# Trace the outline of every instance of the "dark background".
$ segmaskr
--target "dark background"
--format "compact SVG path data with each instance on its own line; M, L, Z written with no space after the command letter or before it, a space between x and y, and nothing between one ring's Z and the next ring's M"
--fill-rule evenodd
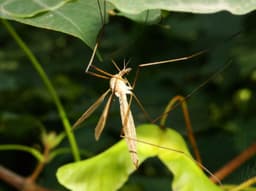
M100 53L104 62L95 61L95 65L111 73L117 73L111 62L111 58L115 60L122 69L124 60L130 60L129 65L134 70L127 77L132 83L138 64L186 56L208 48L208 53L186 61L143 68L140 72L134 91L151 117L155 118L161 114L169 100L177 94L187 96L196 88L219 70L229 63L227 68L194 94L187 99L189 110L191 115L192 123L205 166L213 172L255 142L256 133L255 128L256 96L256 41L255 12L242 16L236 16L226 12L222 12L214 14L190 14L176 13L166 14L159 24L149 25L134 23L124 18L118 17L110 17L110 22L105 28L104 33L100 46ZM20 144L39 147L40 143L40 128L44 127L48 131L62 132L63 128L53 101L36 72L26 57L3 27L1 27L0 36L0 144ZM63 103L69 118L72 124L108 87L110 83L103 79L98 79L84 73L92 51L79 40L63 34L31 27L11 22L17 31L39 59L54 85ZM106 127L99 142L95 141L93 135L94 128L101 113L103 106L98 109L76 133L76 137L80 147L84 152L97 153L106 149L119 140L121 128L118 101L115 98ZM150 159L143 164L136 173L132 175L123 190L169 190L171 177L163 165L156 159ZM1 164L24 176L29 175L37 162L29 154L13 151L1 151ZM56 169L61 165L72 161L71 153L56 158L48 164L38 180L40 184L61 190L55 178ZM251 177L256 175L256 162L254 157L225 179L223 183L238 184ZM179 107L170 113L167 124L187 137L181 111ZM149 123L143 113L134 103L132 109L136 124ZM9 186L0 182L0 190L13 190ZM69 145L66 139L62 145Z

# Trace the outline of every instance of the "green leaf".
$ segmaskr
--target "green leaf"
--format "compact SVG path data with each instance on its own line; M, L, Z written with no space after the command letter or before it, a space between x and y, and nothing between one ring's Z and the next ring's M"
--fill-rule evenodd
M37 16L37 15L45 12L52 11L56 10L60 8L68 2L73 0L51 0L39 1L27 0L25 3L30 6L24 6L24 2L25 1L14 0L12 1L6 1L2 4L3 12L4 12L8 15L10 15L14 17L20 17L27 18Z
M28 0L24 1L16 0L8 1L10 0L0 0L0 17L4 19L14 20L22 23L42 28L47 29L58 31L74 36L80 39L86 43L90 48L94 47L96 38L98 33L102 26L102 21L100 16L99 11L98 5L96 0L64 0ZM103 1L101 0L101 7L103 7Z
M24 1L16 0L0 0L0 18L12 20L37 27L58 31L74 36L80 39L90 47L93 48L96 42L97 35L102 27L102 20L97 0L28 0ZM215 0L207 1L200 0L188 1L183 0L176 2L177 1L162 0L158 1L152 0L142 0L138 3L134 1L116 0L107 0L112 4L108 4L106 12L107 11L115 7L121 11L118 15L126 17L139 22L154 23L160 20L161 14L160 10L179 11L197 13L211 13L224 10L229 11L234 14L244 14L254 10L256 7L256 1L249 1L245 3L241 1L225 0L219 2ZM102 13L104 5L103 0L100 0L101 8ZM109 14L105 14L106 18Z
M174 179L172 185L173 190L186 191L203 191L207 190L216 191L222 190L215 185L205 176L201 170L191 157L184 141L178 133L170 129L164 131L155 125L143 125L137 128L138 139L138 143L137 147L140 164L149 157L158 156L160 159L174 175ZM96 156L86 160L65 165L59 168L57 173L57 177L60 183L71 190L82 191L100 190L103 191L114 191L121 187L127 180L130 174L136 170L131 160L125 141L122 140L104 152ZM146 142L151 143L151 145L144 143ZM155 146L160 144L162 147ZM174 150L178 150L180 152L175 152ZM170 149L166 149L164 148L172 148Z
M133 14L137 14L146 10L160 9L164 10L173 11L185 12L196 13L212 13L225 10L230 12L234 14L245 14L250 12L256 9L256 1L248 1L238 0L206 0L208 1L202 0L181 0L177 1L163 0L142 0L138 1L134 0L126 1L128 0L107 0L110 2L118 9L123 12Z
M50 149L52 149L58 146L65 136L65 135L66 134L62 133L58 135L57 136L56 132L50 131L52 132L47 132L43 131L42 136L42 143Z

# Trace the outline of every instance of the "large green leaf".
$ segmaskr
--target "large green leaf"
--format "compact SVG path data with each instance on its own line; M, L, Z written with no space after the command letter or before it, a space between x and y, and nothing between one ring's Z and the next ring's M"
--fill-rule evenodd
M196 163L191 158L185 143L181 136L176 132L170 129L164 131L155 125L143 125L137 128L138 140L141 140L157 145L165 146L159 149L159 147L139 142L137 147L140 164L149 157L158 156L160 159L174 175L174 179L172 183L173 190L186 191L203 191L207 190L216 191L220 191L221 189L212 183L203 173ZM59 182L70 190L81 191L93 191L98 190L105 191L114 191L121 187L127 180L130 174L136 170L131 160L125 141L123 140L104 152L92 158L79 162L68 164L63 166L58 169L57 176ZM170 148L184 152L184 153L172 151L164 148L165 147Z
M98 4L96 0L54 0L28 0L24 1L16 0L0 0L0 17L6 19L13 20L34 26L57 31L63 32L81 39L89 46L92 47L95 45L95 40L99 31L102 27L102 23L101 18L99 12ZM103 7L103 1L101 0L101 7Z
M171 11L177 11L195 13L212 13L220 11L226 10L234 14L245 14L252 11L256 9L256 1L252 1L234 0L206 0L208 1L202 0L161 0L155 1L157 0L142 0L138 1L134 0L126 1L128 0L107 0L116 6L115 7L123 12L133 14L137 14L141 12L146 10L159 9Z
M43 28L62 32L79 38L92 48L94 47L97 35L102 26L102 21L97 0L28 0L24 1L16 0L0 0L0 17L6 19L13 20L34 26ZM107 0L111 3L106 10L113 9L115 7L121 11L118 15L124 16L136 21L146 21L149 23L155 22L159 20L161 14L160 10L179 11L197 13L211 13L223 10L229 11L235 14L244 14L256 9L256 1L250 1L246 2L237 0L236 1L230 0L215 0L207 1L199 0L189 1L183 0L179 1L159 0L161 1L149 0L140 0L139 3L134 1L116 0ZM100 0L102 12L104 7L103 0Z
M47 29L58 31L74 36L80 39L84 42L90 47L93 48L96 42L97 36L100 30L103 26L103 10L107 11L114 8L109 4L105 10L103 0L99 0L100 6L96 0L28 0L24 1L16 0L0 0L0 17L4 19L14 20L22 23L42 28ZM150 15L149 13L144 11L145 12L137 15L132 15L122 14L120 15L125 16L137 21L145 21L150 22L159 19L160 15L160 11L150 11ZM105 23L108 19L108 14L105 14Z

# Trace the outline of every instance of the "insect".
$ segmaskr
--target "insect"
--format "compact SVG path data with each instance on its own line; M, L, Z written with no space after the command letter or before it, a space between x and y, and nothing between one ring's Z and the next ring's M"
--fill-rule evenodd
M122 124L122 131L126 140L131 156L134 165L138 168L138 160L136 148L136 134L134 122L132 114L130 110L130 106L131 102L128 103L127 95L136 98L132 92L132 87L124 76L130 72L131 68L124 67L122 70L113 62L114 65L118 71L118 73L114 75L104 71L101 69L93 65L93 61L97 51L99 45L99 41L98 39L95 46L89 63L85 71L89 74L102 78L110 80L110 88L101 96L96 101L75 123L73 126L74 128L81 124L85 120L94 112L103 101L106 96L110 94L105 107L96 126L95 131L95 136L96 140L98 140L104 128L109 112L112 100L114 96L118 97L120 106L120 112ZM163 60L163 61L147 63L139 65L139 68L156 65L186 60L196 57L208 51L209 50L204 50L185 57L175 59ZM184 98L173 99L180 102L179 105L183 105L184 101L205 84L214 77L212 77L206 81L190 94ZM200 161L200 157L198 153L196 143L191 129L190 127L189 132L190 141L194 144L193 145L198 160ZM102 12L99 1L97 1L99 5L99 9L102 21L103 27L105 23L105 4ZM173 108L172 106L169 110L164 112L164 115L168 114ZM91 72L90 68L94 69L98 73ZM184 108L184 116L187 111ZM100 39L102 32L100 32L99 39ZM135 83L137 78L135 77ZM137 71L137 76L139 75ZM178 105L173 105L175 107Z
M108 73L95 66L90 66L101 74L90 72L86 72L95 76L107 79L110 79L109 84L110 82L110 88L86 111L84 113L75 123L73 126L73 129L79 125L93 113L103 101L106 96L111 92L101 116L96 126L95 131L95 139L98 140L105 126L109 112L112 100L114 95L119 98L120 112L122 124L122 131L125 137L136 137L136 133L134 121L127 98L127 95L133 95L132 91L132 87L128 81L124 76L130 72L132 68L127 68L125 67L121 70L113 60L114 65L119 72L114 75ZM126 138L127 143L131 157L132 161L136 168L138 167L138 158L136 148L136 141Z
M108 79L114 83L110 83L110 89L101 96L94 105L90 107L80 119L84 120L94 111L107 95L111 94L108 100L98 123L96 127L95 134L96 139L99 139L99 135L100 135L104 127L111 103L113 96L117 96L120 102L120 109L122 124L122 131L124 135L122 136L127 142L130 153L133 163L137 167L138 165L138 158L136 154L137 153L136 146L136 142L138 146L138 154L140 154L140 143L146 144L164 149L169 149L162 143L157 141L155 145L150 144L152 141L139 137L137 138L131 111L130 112L130 107L131 103L128 103L127 99L127 95L131 95L132 88L126 80L124 76L130 72L127 67L122 70L118 70L118 74L114 75L108 75L103 72L100 72L99 68L97 68L93 65L93 61L99 44L98 41L93 51L93 55L90 60L90 62L87 68L87 73L90 73L90 69L94 69L100 73L94 76L102 77ZM158 62L147 63L139 65L139 68L142 68L150 66L154 66L158 65L172 62L177 61L187 60L194 57L198 56L208 51L206 50L186 57L175 59L165 60ZM211 77L207 80L201 85L190 93L185 98L181 98L179 105L183 105L184 101L200 88L209 82L210 78L211 79L215 77ZM163 114L164 115L168 114L172 109L178 105L174 103L171 109L166 110ZM125 84L121 86L124 88L117 88L117 86L112 84L118 84L116 83ZM154 92L154 86L150 87L150 91L153 90ZM122 94L118 93L118 90L121 90ZM116 165L112 163L111 167ZM125 130L129 130L129 132L125 132ZM139 135L139 128L137 132ZM150 86L151 84L150 80L149 82ZM162 117L162 113L161 115L160 119ZM77 123L80 121L78 119ZM226 67L221 68L225 69ZM128 159L129 161L129 154ZM130 161L127 162L131 163ZM219 72L216 73L219 74ZM179 153L179 151L176 152Z
M122 124L122 131L123 135L122 137L126 140L131 157L132 161L137 169L139 163L137 154L136 145L136 133L134 121L132 113L130 109L131 99L128 104L127 95L129 95L134 98L138 104L142 109L148 119L150 118L145 111L142 105L136 96L132 92L133 88L128 81L124 76L128 74L131 70L131 68L126 68L126 66L121 70L113 60L114 67L118 70L118 73L114 75L107 72L93 65L93 61L97 51L104 26L105 23L106 5L104 0L103 8L101 7L101 3L97 0L98 5L102 23L102 29L100 32L91 57L89 63L86 68L85 73L104 79L108 79L110 84L110 88L97 99L94 104L90 106L74 124L72 128L75 128L85 121L100 105L104 100L106 96L110 94L102 113L96 126L95 131L95 139L99 140L101 134L105 126L111 105L112 100L114 95L118 98L120 107L120 113ZM202 51L195 54L189 56L176 59L166 60L162 61L143 64L139 65L139 68L155 65L185 60L192 58L204 53L206 51ZM197 149L194 136L193 136L192 130L189 130L192 134L190 137L194 144L193 148ZM201 161L198 150L196 155L199 161ZM134 82L135 83L139 73L138 69L136 75ZM94 69L97 73L90 71L90 68Z

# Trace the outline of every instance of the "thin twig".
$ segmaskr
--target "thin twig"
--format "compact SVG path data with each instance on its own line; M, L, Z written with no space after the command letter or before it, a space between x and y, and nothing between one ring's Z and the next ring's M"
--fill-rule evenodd
M52 189L48 189L38 185L19 175L6 168L1 165L0 166L0 180L1 180L7 183L13 187L19 190L26 191L53 191Z
M227 176L230 174L236 169L249 159L256 154L256 143L254 143L250 146L240 154L228 163L223 167L216 172L214 174L215 177L218 177L218 179L222 180ZM214 181L214 178L213 180L211 176L212 181Z

